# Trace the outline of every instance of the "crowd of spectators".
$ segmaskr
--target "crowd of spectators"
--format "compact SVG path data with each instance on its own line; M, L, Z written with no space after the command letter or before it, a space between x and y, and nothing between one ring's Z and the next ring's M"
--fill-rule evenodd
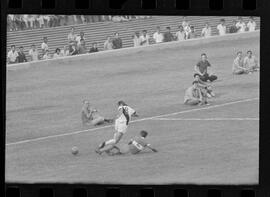
M85 35L83 31L82 31L77 34L75 28L72 26L70 32L67 36L67 43L62 49L58 48L52 51L48 45L48 38L44 37L41 45L41 52L39 53L34 43L28 53L29 57L28 61L24 52L24 49L22 45L17 52L15 45L11 45L11 49L8 53L8 64L17 63L29 61L35 61L75 55L80 54L92 53L97 52L101 50L112 50L119 49L123 47L123 42L119 33L117 31L112 35L108 35L105 41L103 47L96 42L92 42L90 48L87 48L86 42L89 42ZM160 26L156 26L156 30L151 36L146 30L136 31L132 37L134 47L145 46L152 44L162 43L163 42L180 41L197 38L199 37L204 38L212 36L212 31L211 27L207 21L201 31L196 32L195 27L188 22L186 18L187 17L183 17L183 21L177 28L175 33L172 32L170 27L166 27L163 32ZM256 23L251 16L246 24L240 16L238 19L232 21L232 25L228 27L226 25L226 21L222 18L216 28L219 35L224 35L228 33L241 33L247 31L254 31L256 28Z
M15 31L31 29L42 28L47 28L60 26L67 25L73 25L90 23L97 22L102 22L107 21L118 22L131 21L129 20L140 19L149 18L152 16L141 16L127 15L123 16L109 15L25 15L18 15L20 14L12 15L12 14L7 16L7 31Z

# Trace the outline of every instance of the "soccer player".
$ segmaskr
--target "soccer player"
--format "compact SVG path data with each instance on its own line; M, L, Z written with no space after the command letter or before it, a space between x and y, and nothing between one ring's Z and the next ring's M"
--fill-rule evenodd
M114 134L113 139L103 142L99 146L95 151L96 153L101 154L104 152L108 152L116 147L113 147L119 142L124 134L127 130L129 122L130 122L131 116L138 116L135 110L130 107L123 101L119 101L118 104L118 111L119 113L116 120L115 121L115 130L116 132Z
M154 152L159 152L154 148L150 147L152 146L144 139L147 137L148 133L147 131L144 130L140 131L140 137L136 136L128 142L128 151L124 153L123 154L117 146L113 146L115 147L113 148L117 150L117 152L108 151L107 154L114 156L112 155L126 154L130 153L133 154L137 154L141 152L146 149L149 149Z
M258 61L256 57L253 55L251 50L249 50L248 52L247 50L247 55L244 59L244 67L248 69L251 72L258 71L259 69Z
M245 74L249 73L249 69L245 68L244 66L244 62L242 56L242 52L240 51L237 52L237 57L234 59L233 64L232 70L233 74L237 74L237 75L241 74Z
M197 81L193 81L192 86L187 89L185 93L184 100L184 104L191 105L201 105L208 104L206 96L203 94L202 94L201 90L198 85L200 83Z
M209 75L207 71L208 67L211 67L211 65L207 59L207 55L204 53L201 54L201 59L194 68L196 73L198 73L200 75L200 79L205 82L209 80L211 82L217 79L217 76L216 76L212 74Z
M83 105L81 113L82 124L85 126L86 125L93 125L95 126L103 124L106 122L108 123L112 123L114 121L111 119L106 119L103 117L99 115L97 110L91 107L90 102L88 100L84 100L83 103Z

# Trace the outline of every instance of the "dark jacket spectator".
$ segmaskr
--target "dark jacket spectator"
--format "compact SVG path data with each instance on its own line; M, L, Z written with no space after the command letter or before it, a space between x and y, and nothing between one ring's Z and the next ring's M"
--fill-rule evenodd
M195 31L194 26L192 26L190 27L191 31L188 36L188 39L191 39L196 38L196 34Z
M234 33L238 32L239 29L236 25L236 20L233 20L233 24L234 25L230 26L229 31L229 33Z
M112 39L113 49L117 49L122 48L122 40L123 39L119 38L119 35L116 31L115 36L113 40Z
M80 41L80 44L78 46L78 54L83 54L87 53L87 48L85 44L85 42L82 38Z
M97 51L99 51L97 47L97 43L93 43L91 49L90 47L89 53L99 52Z
M23 47L22 45L19 49L18 55L17 59L18 57L18 61L19 63L23 62L27 62L26 56L25 55L23 51Z
M169 42L174 40L174 36L173 35L170 31L170 27L166 27L166 30L168 30L164 33L163 38L164 36L163 41L164 42Z
M73 44L70 49L70 55L77 55L78 53L78 51L76 47L76 44Z

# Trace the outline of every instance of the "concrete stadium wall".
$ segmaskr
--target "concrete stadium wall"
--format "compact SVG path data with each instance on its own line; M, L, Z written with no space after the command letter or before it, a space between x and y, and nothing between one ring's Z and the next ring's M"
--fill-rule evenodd
M130 55L140 51L153 51L162 49L191 46L199 46L205 44L214 42L227 41L231 41L241 39L252 38L256 38L260 36L260 29L253 32L248 32L232 34L227 34L223 36L214 36L207 38L199 38L181 41L176 41L145 46L125 48L115 50L103 51L96 53L84 54L80 55L63 57L56 59L42 60L30 62L14 64L7 64L7 70L14 70L28 68L34 66L43 66L60 63L61 64L67 64L74 63L80 61L85 61L98 58L114 57L126 55Z

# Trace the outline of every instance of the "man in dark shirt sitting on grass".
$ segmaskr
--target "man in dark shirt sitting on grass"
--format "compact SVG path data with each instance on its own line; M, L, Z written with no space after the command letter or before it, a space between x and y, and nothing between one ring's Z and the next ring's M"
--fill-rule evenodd
M19 49L18 56L17 58L19 63L26 62L27 62L26 56L25 55L23 51L23 47L22 45Z
M113 49L117 49L122 48L122 40L119 36L119 33L117 32L116 31L115 36L112 42L113 45Z

